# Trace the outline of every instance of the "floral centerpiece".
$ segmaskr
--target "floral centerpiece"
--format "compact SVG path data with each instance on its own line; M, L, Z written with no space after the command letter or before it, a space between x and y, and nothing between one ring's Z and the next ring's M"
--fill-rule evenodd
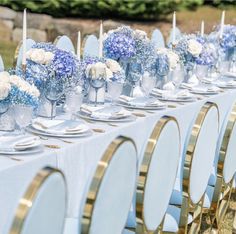
M105 59L93 58L93 60L89 60L91 62L87 64L85 72L87 80L90 85L89 92L89 101L95 103L95 104L99 103L102 104L104 103L105 95L105 84L107 81L116 82L122 83L124 79L124 73L122 69L118 63L114 60L110 59ZM88 60L87 61L85 59L85 64Z
M0 115L1 115L9 110L11 106L15 106L19 105L28 107L36 109L38 105L38 100L40 93L38 89L33 85L16 75L11 75L7 72L1 72L0 75ZM4 121L1 117L0 122L0 129L3 130L13 130L14 128L14 119L12 114L9 114Z
M16 74L23 75L27 81L35 85L39 89L41 93L40 102L39 115L46 117L49 117L50 113L50 104L46 99L44 94L46 81L48 85L48 79L53 76L50 75L53 71L55 79L62 84L65 90L78 85L81 83L81 72L78 59L73 53L59 49L51 43L37 43L26 53L27 61L25 74L22 74L22 71L17 71Z
M201 43L197 39L195 35L185 35L180 39L174 48L174 51L179 55L180 59L180 61L184 64L186 71L187 75L186 73L185 81L187 81L190 77L192 75L191 73L196 63L196 61L199 57L203 50L203 47Z

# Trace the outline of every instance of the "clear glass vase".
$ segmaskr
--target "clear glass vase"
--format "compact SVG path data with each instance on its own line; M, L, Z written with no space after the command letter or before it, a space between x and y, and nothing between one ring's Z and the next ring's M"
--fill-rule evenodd
M39 104L37 114L38 116L46 118L51 118L51 104L49 100L47 100L44 94L41 94L40 98L39 99ZM57 104L53 105L53 119L56 115L56 105Z
M15 121L13 112L12 108L9 108L5 113L0 115L0 131L14 131L15 127Z

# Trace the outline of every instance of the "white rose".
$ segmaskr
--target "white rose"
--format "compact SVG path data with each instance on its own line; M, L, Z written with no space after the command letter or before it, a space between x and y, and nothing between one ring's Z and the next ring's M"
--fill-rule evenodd
M177 54L170 50L167 55L169 61L170 67L172 70L176 68L179 62L179 56Z
M116 63L116 61L111 59L107 59L106 63L107 67L112 71L110 72L116 73L121 71L121 67L117 61Z
M160 54L167 54L168 53L168 49L166 48L157 48L157 53Z
M44 57L44 64L49 64L52 60L54 58L54 54L50 52L45 52Z
M111 79L113 76L113 75L112 71L108 68L106 68L106 77L107 79Z
M106 70L107 68L105 64L101 62L97 62L96 64L93 64L91 68L92 72L93 76L92 74L92 79L96 79L101 78L106 79Z
M9 94L11 87L12 86L8 83L0 82L0 100L4 100Z
M201 53L202 49L202 45L200 43L193 39L190 39L188 42L188 52L192 54L193 56L197 56Z
M45 51L42 49L34 49L31 53L30 59L33 61L37 63L43 64L45 60Z
M10 81L10 76L8 72L4 71L2 72L0 72L0 82L4 82L9 83Z
M16 86L19 86L20 78L19 77L15 75L11 75L10 78L10 83Z
M145 31L141 30L138 30L138 29L134 31L135 36L137 36L139 38L147 39L147 35Z

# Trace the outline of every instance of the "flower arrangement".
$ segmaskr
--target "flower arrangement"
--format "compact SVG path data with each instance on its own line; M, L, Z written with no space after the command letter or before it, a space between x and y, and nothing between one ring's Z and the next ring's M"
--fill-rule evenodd
M226 25L225 24L224 29L223 35L220 41L220 45L223 50L225 51L229 49L231 49L235 47L236 47L236 26L234 25Z
M43 89L43 85L48 77L48 73L55 70L55 75L57 79L59 79L64 82L66 86L73 86L77 84L81 78L79 68L79 62L74 54L57 48L51 43L44 43L37 43L26 53L27 59L27 63L25 77L29 82L34 84L41 90ZM20 74L19 72L16 74Z
M124 82L125 78L125 74L123 69L121 67L119 63L114 60L110 59L106 59L106 64L108 73L113 74L108 79L113 82L125 83Z
M156 72L158 76L166 76L168 73L170 69L170 62L167 54L159 51L157 54L155 62Z
M200 65L204 65L211 66L214 64L216 57L216 50L215 46L211 43L207 43L207 41L203 46L202 52L200 54L196 59L196 64Z
M127 26L121 26L115 30L111 30L105 35L104 44L104 53L105 57L115 60L121 63L125 61L129 61L142 64L142 69L147 70L149 64L150 64L154 61L155 55L154 46L148 38L145 32L141 30L134 30Z
M39 90L33 85L32 85L18 76L16 75L11 75L7 72L1 72L0 75L0 102L8 102L9 104L16 105L18 104L23 105L27 105L35 107L37 107L38 103L38 99L40 94Z
M185 65L188 63L194 63L198 57L201 53L203 49L203 47L201 43L197 40L195 36L191 35L186 35L180 39L174 48L174 51L179 55L180 59L183 63Z
M166 48L161 48L157 49L157 54L165 54L167 57L169 62L169 66L171 70L174 70L176 68L180 61L180 59L177 53L174 51L170 49Z

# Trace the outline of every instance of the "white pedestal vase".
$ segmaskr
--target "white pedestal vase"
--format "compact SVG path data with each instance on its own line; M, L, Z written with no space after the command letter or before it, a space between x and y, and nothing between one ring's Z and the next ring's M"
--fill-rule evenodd
M52 107L50 101L49 102L43 94L42 94L39 99L39 105L38 110L37 112L38 116L47 118L51 118L51 109ZM53 119L56 115L56 105L54 105L53 108Z

